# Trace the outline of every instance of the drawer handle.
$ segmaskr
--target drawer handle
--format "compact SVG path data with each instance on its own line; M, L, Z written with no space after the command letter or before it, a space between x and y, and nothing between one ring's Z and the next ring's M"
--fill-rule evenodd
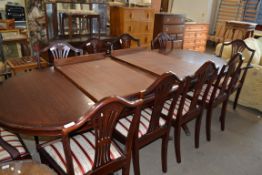
M146 31L149 31L149 25L146 25Z
M150 15L151 14L147 13L147 17L149 20Z
M134 18L133 17L133 14L131 12L129 15L130 19Z
M170 18L167 18L167 22L171 21L170 20Z
M144 40L145 42L146 44L148 40L148 39L146 36Z
M165 28L165 31L168 32L170 30L167 28Z

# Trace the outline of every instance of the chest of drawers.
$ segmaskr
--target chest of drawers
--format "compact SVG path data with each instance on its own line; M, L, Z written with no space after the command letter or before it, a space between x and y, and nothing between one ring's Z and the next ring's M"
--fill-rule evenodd
M118 36L124 33L128 33L138 39L140 39L140 42L141 46L150 46L151 41L153 36L154 14L154 9L150 8L128 7L116 7L112 6L111 8L110 6L110 31L111 35L116 36Z
M168 34L175 40L179 40L180 42L176 47L182 48L182 41L183 39L185 18L184 15L177 14L163 13L156 13L155 16L154 33L153 37L155 38L159 33L164 32ZM177 41L176 43L178 43Z
M194 51L205 52L206 46L206 44L208 36L209 25L207 24L186 24L185 27L184 36L183 49L194 50Z

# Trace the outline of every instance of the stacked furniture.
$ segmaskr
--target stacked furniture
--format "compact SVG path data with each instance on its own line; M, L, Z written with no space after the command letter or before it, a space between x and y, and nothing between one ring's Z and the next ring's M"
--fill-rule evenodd
M185 25L185 15L166 13L156 13L155 15L154 34L154 39L159 33L164 32L170 35L173 41L176 41L175 48L182 48L183 42L184 31Z
M186 24L185 27L184 40L183 45L183 49L194 50L194 51L205 52L208 35L209 25L207 24L201 24L197 23L195 24Z
M140 39L141 46L145 46L150 47L150 45L153 35L154 13L154 9L152 8L130 7L123 7L111 6L110 9L110 29L111 35L116 36L118 36L124 33L128 33L136 38ZM132 42L131 47L135 46Z

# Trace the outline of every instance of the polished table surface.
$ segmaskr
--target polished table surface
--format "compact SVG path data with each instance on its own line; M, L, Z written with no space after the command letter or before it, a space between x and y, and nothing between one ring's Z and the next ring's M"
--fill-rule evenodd
M37 135L45 135L56 134L61 131L64 125L76 120L81 116L86 113L92 104L93 104L89 97L88 97L58 72L51 68L46 69L46 70L30 72L22 76L16 76L9 79L0 85L0 125L9 129L24 133L33 132Z
M221 67L225 64L224 60L212 55L192 51L178 50L174 50L170 52L159 53L158 51L154 51L138 49L135 51L130 50L126 52L116 52L112 54L115 59L146 71L158 76L168 71L171 71L176 74L179 78L183 78L189 75L193 75L196 70L203 64L207 61L211 61L215 63L217 67Z
M82 90L95 101L100 100L105 97L114 95L123 96L127 96L131 94L134 94L144 89L154 82L154 80L157 78L139 70L133 69L129 67L110 59L111 58L106 58L102 60L98 60L82 63L60 66L55 67L63 74L67 77Z
M67 124L77 120L86 113L95 102L105 97L114 95L127 96L138 92L146 88L163 73L168 71L172 71L182 78L187 75L191 75L198 68L207 60L213 60L220 68L225 62L211 55L188 51L175 51L163 54L155 51L150 51L142 49L128 49L130 50L115 51L112 58L104 56L103 54L97 54L85 56L74 57L59 61L55 63L55 68L48 68L44 70L39 70L9 79L0 85L0 126L5 127L13 131L26 134L43 136L60 135L63 127Z

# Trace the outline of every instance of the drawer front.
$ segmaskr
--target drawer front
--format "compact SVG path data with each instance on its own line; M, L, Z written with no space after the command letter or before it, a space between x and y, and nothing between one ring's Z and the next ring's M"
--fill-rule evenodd
M124 10L124 20L127 21L153 21L154 19L154 12L150 10L146 10L132 9L127 9L129 10Z
M206 32L197 32L195 35L196 38L199 39L207 40L208 36L208 33Z
M166 16L164 16L163 19L163 23L166 24L184 24L185 20L186 19L182 16L174 15L175 16L168 15Z
M150 46L152 39L152 34L137 34L135 35L139 40L140 38L140 42L141 46L146 46L144 45L149 46Z
M184 25L163 25L163 32L170 33L168 34L177 33L184 33Z
M196 37L196 32L187 32L185 33L184 34L184 40L187 39L191 39Z
M153 22L143 22L129 21L124 24L124 32L127 33L152 33L153 31Z
M185 25L185 31L208 31L209 26L207 25Z

